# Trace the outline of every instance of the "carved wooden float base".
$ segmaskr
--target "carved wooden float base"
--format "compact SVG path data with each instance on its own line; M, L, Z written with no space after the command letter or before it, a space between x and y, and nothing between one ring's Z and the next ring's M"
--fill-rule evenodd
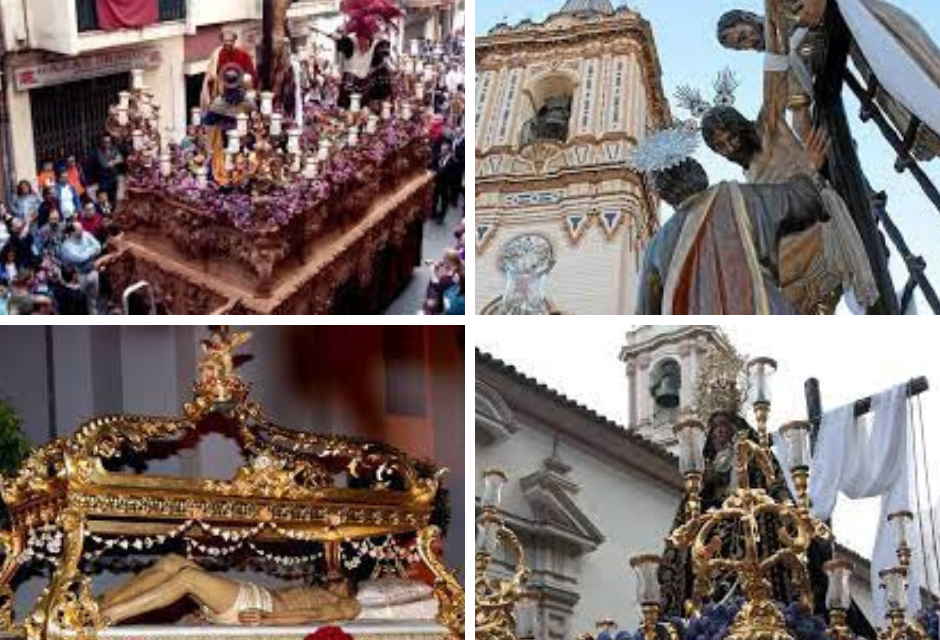
M215 264L211 270L201 261L188 258L152 237L129 231L117 242L120 257L108 267L116 292L141 280L153 285L158 300L173 314L371 314L383 312L409 283L415 267L420 263L423 226L431 207L433 181L430 174L422 172L386 198L376 202L357 224L323 239L308 257L276 274L272 286L258 289L235 273L227 274Z

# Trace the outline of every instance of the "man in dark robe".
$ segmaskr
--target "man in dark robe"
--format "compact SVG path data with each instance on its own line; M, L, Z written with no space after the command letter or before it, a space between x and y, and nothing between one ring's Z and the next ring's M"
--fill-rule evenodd
M780 290L778 248L781 237L806 228L826 218L819 187L811 176L800 176L784 184L760 185L723 182L709 188L707 174L696 160L689 158L674 167L652 173L656 190L676 211L657 233L646 249L635 310L635 314L694 314L698 315L739 314L788 314L794 312Z

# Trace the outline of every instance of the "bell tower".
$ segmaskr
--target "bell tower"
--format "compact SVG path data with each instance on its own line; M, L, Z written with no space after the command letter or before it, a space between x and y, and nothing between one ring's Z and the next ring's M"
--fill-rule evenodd
M685 411L691 411L695 405L695 382L704 354L711 348L728 350L732 348L724 334L715 326L691 325L680 326L660 325L640 327L626 333L626 343L620 353L620 360L625 363L628 385L629 418L628 429L635 430L650 440L671 449L676 443L672 428L678 415Z
M663 90L658 56L650 23L626 5L614 8L609 0L569 0L541 23L525 20L514 26L498 24L476 42L476 297L480 313L515 313L521 298L525 307L542 313L633 314L636 280L644 247L656 228L658 202L645 185L643 177L624 168L626 157L648 131L672 123Z

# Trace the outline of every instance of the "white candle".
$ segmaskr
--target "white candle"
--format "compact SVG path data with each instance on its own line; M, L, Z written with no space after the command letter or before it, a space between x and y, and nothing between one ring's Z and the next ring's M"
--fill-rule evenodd
M411 56L417 57L419 55L419 51L420 43L418 39L412 39L410 43L410 48Z
M424 77L424 81L429 83L433 81L434 77L434 70L430 67L425 67L423 77Z
M305 161L304 174L304 178L308 180L312 180L316 178L318 171L317 160L315 156L311 154L306 157Z
M169 177L171 173L172 169L171 158L170 154L165 153L160 156L160 172L163 177Z
M144 135L142 131L138 129L139 130L134 130L132 134L133 148L135 151L139 151L143 148L144 140Z
M320 141L319 146L317 158L318 162L326 162L329 158L329 152L331 144L328 140L324 139Z
M300 138L302 131L296 128L288 131L288 135L287 152L294 154L298 154L300 151Z
M354 126L349 129L348 144L350 147L354 147L358 145L359 134L358 127Z
M234 168L234 154L231 149L226 149L225 151L224 170L227 172L231 172Z
M274 94L271 92L261 92L261 105L260 109L263 115L271 115L273 112L273 102Z
M389 101L383 101L382 106L381 118L384 120L390 120L392 113L392 103Z
M246 113L241 113L236 117L237 127L237 132L240 137L244 137L248 135L248 127L249 117Z
M403 119L408 120L412 120L413 114L412 108L410 102L404 102L402 108L401 114Z
M125 109L125 110L129 109L131 96L130 92L126 91L119 92L120 107Z
M293 160L291 164L290 169L292 173L296 174L301 172L301 158L300 154L295 154Z
M236 130L229 130L227 136L228 134L228 150L232 153L238 153L240 149L240 136Z
M196 169L196 178L197 186L201 188L205 188L208 183L208 169L203 166Z
M361 109L361 105L362 95L354 92L351 96L351 100L350 111L353 113L358 113Z
M365 131L369 134L375 134L377 130L378 120L378 116L373 114L368 117Z
M424 101L424 85L420 83L416 85L415 95L418 101Z
M201 109L197 107L191 110L191 125L195 127L201 126L202 122L202 118Z
M416 62L415 73L419 75L423 74L424 66L424 65L423 61L419 60Z
M132 90L144 90L144 69L135 69L131 71L132 79Z
M117 108L118 124L121 126L125 126L129 124L128 108L121 106Z
M283 129L283 115L279 113L275 113L271 115L270 130L270 135L274 137L282 135Z

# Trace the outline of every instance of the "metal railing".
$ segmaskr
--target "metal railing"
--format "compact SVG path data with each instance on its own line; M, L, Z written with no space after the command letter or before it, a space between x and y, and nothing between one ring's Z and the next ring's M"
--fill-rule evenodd
M77 24L79 33L94 31L101 29L97 9L97 0L75 0L77 11ZM186 0L156 0L158 4L159 22L177 21L186 19Z

